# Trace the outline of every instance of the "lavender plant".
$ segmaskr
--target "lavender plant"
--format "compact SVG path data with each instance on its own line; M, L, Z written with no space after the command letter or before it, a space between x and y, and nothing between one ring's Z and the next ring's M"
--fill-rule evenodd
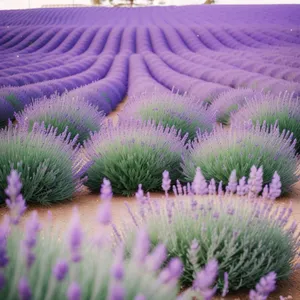
M43 299L47 300L54 299L66 299L70 300L81 299L101 299L105 300L122 299L176 299L177 291L177 281L182 271L182 264L178 258L174 259L160 269L166 258L166 250L164 246L160 245L149 253L149 237L144 230L139 231L134 247L135 255L125 261L124 254L124 248L121 246L112 251L111 243L108 236L104 234L97 240L88 236L81 227L79 211L75 208L65 236L60 237L51 227L51 223L46 225L42 232L37 213L33 212L26 222L24 232L15 223L9 222L15 218L7 215L0 227L0 276L1 280L0 293L0 299ZM103 202L99 208L102 216L107 215L106 222L98 218L99 230L103 230L105 225L111 223L110 210L107 205L111 200L111 185L106 181L102 187L101 198ZM14 170L10 176L8 190L18 194L21 183L17 174ZM9 200L14 202L13 197Z
M81 98L68 96L68 94L64 94L61 96L55 95L48 99L46 98L37 100L25 108L22 112L15 114L16 119L19 123L32 129L33 124L36 122L45 124L45 126L52 126L57 128L57 134L62 134L67 126L73 140L77 134L78 136L78 142L81 143L89 137L91 132L95 132L99 131L103 124L104 118L104 114L98 111L97 107L90 104L85 100Z
M276 272L278 279L284 279L288 277L299 253L299 245L300 235L297 229L297 222L291 222L292 208L275 205L273 199L279 196L280 182L275 172L271 187L265 186L263 196L257 197L258 190L262 188L262 182L257 180L248 186L246 190L242 182L238 183L234 180L235 172L232 172L232 180L225 193L216 187L215 181L205 182L199 168L192 184L182 187L179 182L173 188L175 198L168 196L167 176L164 174L163 185L166 191L165 201L157 201L144 196L141 185L137 194L139 210L136 214L130 210L134 224L132 228L129 224L121 234L129 250L135 235L136 226L146 228L150 236L152 247L162 243L166 245L169 259L173 257L179 257L184 265L184 271L180 281L185 288L191 286L193 281L204 277L208 280L194 286L204 295L214 293L213 280L216 275L197 274L200 268L213 258L218 261L218 277L216 288L226 294L228 290L238 290L242 288L253 288L260 278L271 272ZM216 274L216 264L209 268L213 274Z
M77 140L76 136L72 141L66 129L61 135L57 136L57 130L51 127L46 128L35 123L30 133L24 128L9 124L7 128L0 131L0 163L1 167L0 174L0 200L2 203L5 199L5 193L6 179L12 168L16 169L20 174L23 183L22 192L27 202L38 202L42 204L49 204L70 198L75 191L80 188L83 182L82 175L85 170L82 160L78 155L79 150L79 146L75 147Z
M243 107L235 114L231 118L233 123L241 124L248 120L252 120L253 123L259 122L261 125L265 121L269 125L277 123L281 132L285 129L292 132L297 141L296 149L299 154L300 148L300 98L294 98L294 95L286 92L278 95L266 94L267 95L262 94L246 101Z
M167 168L173 172L172 180L178 178L180 174L180 163L182 154L185 152L185 146L186 136L182 138L180 133L173 127L171 128L158 125L153 121L141 122L132 119L120 122L115 128L111 123L99 133L94 135L84 144L86 149L86 159L94 164L87 171L88 178L86 185L93 191L97 191L101 182L105 178L109 179L112 185L114 193L126 195L134 194L137 184L142 183L145 190L150 191L161 190L160 174Z
M143 94L138 97L133 97L125 107L120 116L121 119L126 119L131 118L140 119L144 121L153 120L158 126L159 122L161 125L170 127L173 126L178 130L180 130L183 137L187 132L189 139L193 139L196 135L197 130L211 132L216 121L215 115L203 103L203 102L184 95L184 96L172 93L160 93L155 91L153 94Z
M243 106L247 98L252 98L255 94L255 93L252 89L244 88L240 88L238 89L230 90L223 93L219 95L217 99L215 99L210 107L210 109L216 113L217 121L224 124L228 124L229 122L231 113L238 110L239 108Z
M196 167L200 167L204 176L208 180L214 178L217 183L222 182L224 186L228 184L231 170L236 169L236 176L240 179L250 173L251 166L255 165L259 167L263 165L263 184L269 184L275 171L277 171L281 179L282 185L282 192L285 193L289 191L291 186L298 181L297 172L297 159L295 151L296 140L293 139L293 135L289 131L283 130L280 134L280 129L275 125L267 126L265 122L261 125L260 123L254 125L250 122L241 127L236 127L232 126L229 129L220 127L215 129L213 133L209 134L203 134L199 133L197 138L191 145L187 155L184 158L182 166L185 178L188 182L192 181L195 173Z

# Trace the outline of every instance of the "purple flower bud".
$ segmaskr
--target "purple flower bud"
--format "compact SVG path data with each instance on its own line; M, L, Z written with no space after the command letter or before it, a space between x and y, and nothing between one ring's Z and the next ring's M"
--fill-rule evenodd
M276 277L277 277L275 272L270 272L270 273L260 279L259 283L256 286L256 290L251 290L249 296L250 300L265 299L267 299L268 295L276 289Z
M114 279L121 282L124 276L123 255L123 246L122 246L118 248L116 253L114 262L111 268L111 273Z
M67 238L71 255L71 260L74 262L78 262L81 260L81 256L80 251L83 235L82 229L80 223L80 219L79 215L78 210L76 207L74 207L72 216L69 227L68 234Z
M268 185L265 185L263 189L263 191L262 195L263 199L267 199L269 196L269 189Z
M236 170L233 170L231 173L230 178L229 176L228 190L229 192L234 193L236 192L237 186L237 181Z
M147 299L144 295L140 294L138 295L133 299L136 300L147 300Z
M104 177L103 182L101 186L101 189L100 196L103 201L109 201L111 200L113 195L110 181L105 178Z
M202 296L203 296L205 300L208 300L212 298L216 291L216 288L211 289L211 287L215 281L218 273L218 263L215 259L211 259L203 269L196 274L196 277L193 284L193 288L198 291L199 291Z
M202 173L200 168L198 167L197 166L196 172L193 183L192 184L192 189L194 193L194 194L199 195L205 195L209 192L208 191L207 183Z
M111 204L110 200L107 200L100 204L98 208L97 218L99 223L105 225L107 225L111 223L112 216L111 213Z
M125 291L121 284L116 282L111 286L109 295L108 300L121 300L125 299Z
M183 265L180 259L178 258L172 258L169 263L168 266L168 268L170 271L172 279L174 279L178 280L180 277L183 271Z
M257 166L252 166L250 172L248 183L249 191L250 196L253 197L257 196L261 191L262 190L263 178L263 170L261 166L258 170L256 167Z
M59 260L55 266L54 266L53 270L53 274L56 278L59 281L63 281L67 274L69 269L68 263L64 260Z
M10 174L7 178L8 184L8 186L5 192L9 198L10 199L6 199L6 203L8 207L10 210L10 219L12 224L18 224L22 215L23 215L26 209L25 201L21 193L22 184L18 172L14 170L12 170Z
M80 300L81 298L81 289L79 285L75 282L73 282L69 287L67 293L67 299L70 300Z
M137 234L136 241L133 251L133 259L137 261L139 263L143 263L148 254L150 247L150 243L149 236L146 230L144 229L140 229Z
M216 193L216 183L214 179L211 179L210 183L209 184L208 189L209 195L215 195Z
M281 182L280 177L276 171L273 176L272 180L269 187L269 199L274 200L280 196L281 194Z
M146 264L148 269L152 271L157 271L161 266L166 259L167 257L167 252L166 248L163 244L159 244L152 252L146 259Z
M144 192L142 188L142 184L139 184L138 186L138 190L135 195L136 195L136 198L138 202L142 203L144 200Z
M171 186L171 181L169 176L169 172L165 170L163 173L162 187L166 194L167 194Z
M25 227L25 236L22 242L22 247L25 255L26 263L27 268L30 268L35 260L35 256L33 252L33 248L35 247L37 240L37 235L39 231L41 228L41 226L38 220L38 216L36 211L34 211L31 216L29 220L27 220Z
M9 260L8 256L7 255L7 238L9 234L10 230L10 226L9 221L10 223L9 217L6 215L5 215L1 225L0 228L0 268L3 268L8 264Z
M19 296L21 300L30 300L32 297L31 290L28 282L26 278L24 277L22 277L19 282L18 287Z
M246 177L242 177L239 181L239 185L237 187L237 194L240 196L245 196L248 192L248 185L246 183Z

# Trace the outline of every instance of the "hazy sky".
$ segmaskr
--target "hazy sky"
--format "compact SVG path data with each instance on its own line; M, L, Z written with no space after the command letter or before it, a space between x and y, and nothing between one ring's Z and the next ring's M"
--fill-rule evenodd
M92 0L0 0L0 9L19 9L30 8L28 7L35 8L43 6L41 5L66 4L73 4L71 3L80 4L90 4ZM282 4L296 3L300 4L300 0L215 0L216 4L263 4L261 3L269 4L273 4L277 3ZM164 0L170 5L174 5L201 4L206 0ZM155 2L159 3L159 0L155 0Z

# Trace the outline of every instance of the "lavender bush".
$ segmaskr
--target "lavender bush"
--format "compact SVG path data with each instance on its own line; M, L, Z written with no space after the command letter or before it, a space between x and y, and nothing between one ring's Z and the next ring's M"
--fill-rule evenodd
M237 127L232 126L229 129L220 127L215 129L213 133L209 134L203 134L199 133L197 138L191 145L188 153L185 157L182 165L185 178L188 182L192 181L195 173L196 167L200 167L204 176L207 180L214 178L217 183L222 182L225 186L229 182L231 170L235 168L237 178L241 178L248 175L252 166L255 165L258 167L263 166L263 184L269 184L276 170L281 178L283 194L288 192L293 184L297 182L298 178L296 174L297 170L297 158L295 152L296 141L290 132L284 130L280 133L278 126L272 125L268 127L266 123L253 125L251 122Z
M157 127L155 121L141 122L133 119L121 122L115 127L111 123L99 133L94 135L84 144L86 149L86 159L93 163L87 172L88 178L86 185L93 191L97 191L103 178L108 178L111 182L114 193L119 194L128 195L133 194L138 184L142 183L146 191L161 190L160 175L165 168L170 169L173 173L172 179L178 178L180 174L180 165L181 157L185 150L185 145L186 137L181 137L180 130L178 133L175 128L165 127L159 124Z
M74 139L77 134L78 136L78 142L82 143L89 137L91 132L95 132L99 131L103 124L104 120L104 114L98 111L97 107L90 104L85 100L78 97L71 97L66 94L61 96L55 95L48 99L46 98L37 100L32 104L28 106L20 113L16 114L16 120L23 126L28 126L30 130L35 122L42 123L42 122L47 126L52 126L57 128L57 134L60 134L64 132L66 127L68 127L68 131L71 135L71 139Z
M196 135L197 130L211 132L216 121L215 116L203 103L203 102L192 98L185 95L181 96L177 94L169 93L160 93L156 91L152 94L143 94L137 97L133 97L125 107L120 116L123 119L133 118L145 121L152 120L158 125L159 123L166 127L174 126L178 131L180 128L183 137L187 132L189 139L193 139Z
M9 124L8 128L0 130L0 149L1 153L0 160L1 169L0 174L0 199L2 203L6 197L4 191L6 184L6 178L13 167L20 173L23 184L22 192L27 202L38 202L42 204L47 204L57 202L71 197L74 192L82 185L82 174L85 170L82 160L78 155L79 146L75 147L77 140L76 136L72 141L66 129L61 135L57 136L57 130L51 127L46 128L35 123L30 133L24 128Z
M172 188L175 194L174 198L168 195L169 186L168 172L164 173L163 184L166 194L164 203L144 196L141 185L136 195L139 207L138 214L129 209L134 224L133 228L129 225L122 233L129 250L137 227L142 227L148 230L153 248L160 243L166 244L169 260L173 257L179 257L184 265L184 270L181 280L182 285L186 287L191 286L193 281L204 277L208 280L194 286L204 293L209 293L215 277L216 271L216 265L208 269L213 273L196 275L200 268L213 258L218 261L218 277L216 288L222 289L225 294L227 290L238 290L242 288L253 288L260 278L270 272L276 272L278 279L286 279L291 272L299 251L299 243L300 235L297 229L297 222L291 222L292 209L275 205L273 200L280 195L280 180L275 172L271 185L263 187L263 197L258 197L254 187L261 186L262 182L249 185L246 190L242 182L237 183L235 176L235 171L232 172L231 181L227 187L225 196L221 188L217 188L214 180L206 182L199 168L193 182L183 187L179 182Z
M161 244L151 252L149 248L149 238L146 232L142 230L138 233L134 248L134 255L129 259L125 260L123 247L121 246L112 251L110 240L109 236L104 233L96 238L88 237L81 226L79 214L75 207L72 218L66 231L66 235L61 237L51 227L51 221L41 233L41 225L36 212L32 213L26 221L24 232L17 225L23 212L18 214L18 221L14 222L16 214L10 209L10 216L6 215L0 227L0 284L0 299L66 299L70 300L81 299L131 299L176 299L177 289L177 281L182 271L182 263L177 258L170 261L164 268L160 269L166 258L166 248ZM104 182L101 193L102 203L100 204L97 218L99 223L99 231L111 222L110 215L111 188L109 182ZM16 187L22 186L16 171L12 171L9 180L8 191L16 191ZM11 202L15 204L15 199L8 193ZM24 199L19 199L19 203L25 204Z
M261 124L265 121L269 125L277 123L281 132L285 129L293 133L294 137L297 140L296 149L298 153L300 149L300 98L294 98L293 94L283 93L276 96L270 94L257 96L252 99L247 100L243 107L235 114L233 114L232 118L232 122L240 124L248 120L252 120L253 123L259 122Z
M238 89L230 90L223 93L219 95L219 97L213 101L212 105L211 105L210 109L215 112L217 117L217 121L224 124L228 124L230 120L230 114L235 111L239 109L243 106L247 98L251 98L254 97L255 93L252 89L244 88L240 88Z

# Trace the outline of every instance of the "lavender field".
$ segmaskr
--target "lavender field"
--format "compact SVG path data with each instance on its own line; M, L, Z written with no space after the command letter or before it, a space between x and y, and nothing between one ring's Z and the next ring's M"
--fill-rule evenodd
M272 5L234 6L198 5L198 6L119 8L89 7L0 11L0 205L0 300L82 300L194 300L229 299L252 300L300 300L300 203L299 198L300 156L300 8L296 5Z

